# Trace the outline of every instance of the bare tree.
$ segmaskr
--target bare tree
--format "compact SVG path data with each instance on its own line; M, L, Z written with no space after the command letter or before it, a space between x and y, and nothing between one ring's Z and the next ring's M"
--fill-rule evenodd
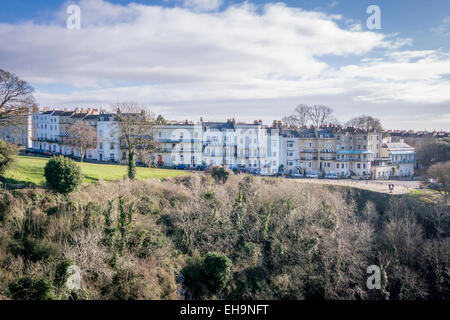
M308 114L309 118L309 119L314 127L318 128L322 126L331 122L335 122L335 118L333 116L333 109L325 106L319 105L315 105L310 107L310 110Z
M34 90L27 82L19 79L16 75L0 69L0 127L18 126L23 125L26 118L25 116L30 113L33 109L37 108L35 100L32 94Z
M139 160L144 163L149 163L153 162L153 154L159 147L159 143L155 140L156 130L155 126L156 124L155 115L151 112L147 111L145 107L133 102L125 102L121 103L116 103L114 107L117 111L120 133L120 146L128 151L128 177L131 179L135 179L136 175L136 160Z
M96 148L98 142L97 133L95 129L91 126L82 121L76 121L73 125L69 126L68 130L68 135L65 139L64 144L75 148L80 151L80 162L82 162L88 150L92 150Z
M311 110L311 107L307 105L301 104L297 106L292 114L285 117L282 120L285 125L290 128L299 128L306 127L308 124L309 118L309 114Z
M356 128L361 129L367 131L372 131L374 130L378 132L382 132L384 131L380 120L376 118L366 115L360 115L362 116L355 117L349 120L346 124L347 126Z
M446 161L448 162L440 162L431 166L427 171L427 177L436 179L439 184L439 189L443 194L445 203L447 202L448 196L450 192L450 161Z

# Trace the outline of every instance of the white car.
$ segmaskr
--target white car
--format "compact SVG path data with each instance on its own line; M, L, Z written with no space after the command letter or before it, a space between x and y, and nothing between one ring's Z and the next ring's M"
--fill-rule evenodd
M308 173L304 176L307 178L319 178L319 174L315 173Z

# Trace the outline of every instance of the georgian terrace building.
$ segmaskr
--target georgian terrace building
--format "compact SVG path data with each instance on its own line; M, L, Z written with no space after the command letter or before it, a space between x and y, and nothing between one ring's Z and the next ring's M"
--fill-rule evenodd
M331 126L320 128L306 128L299 130L283 128L280 121L274 121L271 126L263 125L262 121L256 120L252 123L240 123L231 118L225 122L210 122L201 120L197 122L185 121L170 121L166 124L154 127L151 133L159 143L158 149L153 155L152 161L163 166L174 166L183 165L187 168L194 168L198 166L220 165L266 175L273 175L282 170L285 174L302 173L316 173L320 175L335 173L341 178L352 176L383 179L392 176L408 176L413 174L415 162L414 148L402 142L382 141L382 133L369 132L349 127ZM32 114L32 131L33 141L32 148L57 154L79 156L77 150L63 144L69 126L80 120L94 127L98 137L98 147L87 152L87 159L127 163L127 153L126 146L120 144L120 128L117 115L113 113L107 113L93 109L75 109L74 111L62 110L47 110Z

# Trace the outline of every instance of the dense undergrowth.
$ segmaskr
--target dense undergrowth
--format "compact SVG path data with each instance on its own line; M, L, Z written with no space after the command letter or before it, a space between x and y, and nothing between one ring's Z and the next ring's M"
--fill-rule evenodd
M0 190L0 299L222 299L449 299L450 214L448 206L435 202L428 202L408 196L379 195L371 192L296 183L295 181L239 175L233 176L225 183L216 183L209 176L194 175L158 181L122 181L83 186L81 190L65 196L44 189ZM379 265L382 271L381 290L369 290L366 285L368 265ZM67 289L67 268L74 264L81 270L81 289Z

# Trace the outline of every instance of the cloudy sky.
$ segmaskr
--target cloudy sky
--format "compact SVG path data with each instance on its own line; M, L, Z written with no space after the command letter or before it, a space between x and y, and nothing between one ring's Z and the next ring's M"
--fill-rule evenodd
M35 95L41 107L110 107L115 101L135 101L149 105L151 109L167 118L198 120L200 116L209 120L222 120L233 117L243 121L260 119L267 123L291 112L297 104L322 104L334 108L337 119L344 121L361 113L380 117L386 128L450 130L450 0L423 1L409 0L338 1L324 0L272 2L256 1L201 0L121 1L88 0L72 1L46 0L2 0L0 11L0 68L13 72L31 83L36 89ZM67 9L73 3L81 8L81 29L67 29L66 22L69 16ZM381 29L369 29L366 22L370 15L365 11L373 3L381 8Z

